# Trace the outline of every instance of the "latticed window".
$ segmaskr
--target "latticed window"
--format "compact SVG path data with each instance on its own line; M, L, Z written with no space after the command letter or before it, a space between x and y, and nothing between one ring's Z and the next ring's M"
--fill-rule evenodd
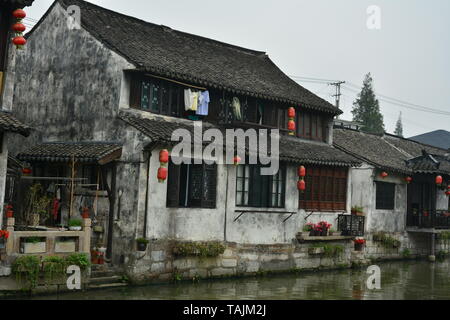
M167 198L167 207L186 207L209 208L216 208L216 202L217 170L217 165L208 165L204 164L198 165L185 164L179 165L175 165L170 161L169 168Z
M237 169L236 184L236 205L246 207L273 208L283 208L285 205L285 196L286 170L285 166L281 166L280 169L276 175L270 176L261 175L261 165L240 165Z
M299 206L302 209L318 211L346 211L347 189L347 184L348 168L341 168L318 166L307 168L307 174L305 178L306 184L306 189L304 193L300 193Z
M395 189L396 185L392 183L381 182L377 181L376 184L376 209L385 210L394 210L395 208Z
M179 117L183 116L185 112L184 99L184 87L180 85L163 80L150 77L138 76L134 76L131 81L130 100L130 106L134 108L150 111L154 113Z

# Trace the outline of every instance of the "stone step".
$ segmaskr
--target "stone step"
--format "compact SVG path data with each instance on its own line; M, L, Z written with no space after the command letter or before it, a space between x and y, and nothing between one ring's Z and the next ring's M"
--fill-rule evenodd
M96 284L92 285L92 284L89 285L89 289L103 289L114 288L125 287L128 285L125 283L108 283L106 284Z
M108 284L119 283L123 283L122 281L122 277L120 276L108 276L106 277L94 277L96 278L91 277L90 279L90 283L93 284Z
M121 273L118 272L113 270L108 270L110 271L91 271L91 278L98 278L111 277L116 276Z

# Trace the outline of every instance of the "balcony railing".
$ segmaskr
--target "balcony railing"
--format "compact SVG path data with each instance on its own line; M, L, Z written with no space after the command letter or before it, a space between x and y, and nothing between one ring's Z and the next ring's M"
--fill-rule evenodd
M407 225L410 227L416 227L426 229L432 228L441 229L450 229L450 212L445 210L425 210L421 211L417 210L414 210L409 212L407 220Z
M15 228L15 219L10 217L7 221L7 229L9 232L9 237L6 242L6 254L10 256L19 256L23 254L36 254L41 256L45 255L64 254L68 254L74 252L85 253L90 254L91 234L91 219L83 219L82 227L82 231L17 231ZM39 239L41 240L33 245L27 245L26 239L29 238Z
M364 236L365 228L365 217L363 216L349 215L339 215L338 218L338 231L341 231L343 236L351 236L360 237Z

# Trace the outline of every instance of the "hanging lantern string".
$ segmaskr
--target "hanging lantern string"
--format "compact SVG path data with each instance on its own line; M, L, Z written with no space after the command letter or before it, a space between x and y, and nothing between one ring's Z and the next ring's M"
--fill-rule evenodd
M21 9L18 9L13 12L13 15L16 19L16 23L12 26L12 30L15 32L15 36L13 39L13 43L16 47L16 48L20 50L23 49L23 48L27 41L23 36L23 33L26 29L26 27L22 20L26 17L26 15L25 11Z

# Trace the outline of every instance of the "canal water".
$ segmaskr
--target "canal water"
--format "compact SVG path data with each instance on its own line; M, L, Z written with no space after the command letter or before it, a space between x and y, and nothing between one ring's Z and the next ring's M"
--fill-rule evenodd
M203 280L198 283L184 283L138 287L130 287L97 291L80 292L33 298L37 299L94 300L212 300L244 300L248 299L267 300L289 300L293 299L324 300L348 299L359 300L398 300L409 299L416 300L439 299L450 299L450 260L444 262L430 263L423 261L385 263L379 264L381 271L381 290L368 290L366 284L368 278L367 269L359 269L332 271L324 271L251 278L210 281Z

